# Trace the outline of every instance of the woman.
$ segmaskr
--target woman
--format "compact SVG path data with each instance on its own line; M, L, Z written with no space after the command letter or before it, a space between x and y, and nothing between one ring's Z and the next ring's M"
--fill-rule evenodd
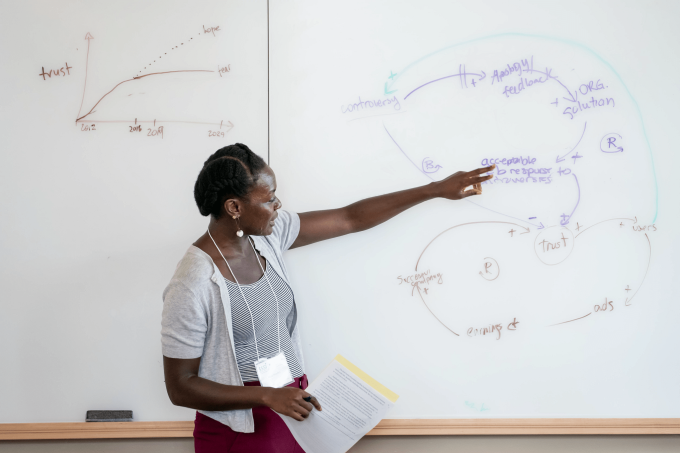
M458 199L481 194L481 183L493 176L483 175L495 166L454 174L443 180L421 187L362 200L344 208L296 214L280 210L282 205L276 196L276 178L271 168L245 145L237 144L220 149L207 159L196 181L194 195L201 214L210 217L208 229L186 252L163 296L162 340L166 386L172 404L197 409L194 434L196 452L303 452L275 411L302 422L313 409L322 410L317 400L304 391L307 384L297 324L297 311L282 255L285 250L371 228L424 201L438 197Z

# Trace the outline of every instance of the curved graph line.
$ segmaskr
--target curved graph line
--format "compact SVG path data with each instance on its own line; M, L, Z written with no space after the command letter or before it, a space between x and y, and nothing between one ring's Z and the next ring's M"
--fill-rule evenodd
M418 167L403 150L389 132L383 122L383 124L385 130L394 143L402 153L418 170L420 172L431 180L434 181L434 179L428 174L421 169L423 168Z
M439 78L426 83L416 88L407 94L404 98L405 101L411 94L412 94L418 90L430 84L443 80L450 78L468 76L466 75L482 77L482 75L475 73L469 73L462 71L459 68L459 73Z
M572 173L572 176L574 176L576 183L578 192L578 196L576 204L574 208L568 217L560 222L561 225L564 226L568 224L572 217L580 202L580 186L577 179L576 174Z
M495 223L505 224L509 224L517 226L526 230L529 232L529 228L511 222L497 221L480 221L476 222L472 222L460 224L446 229L432 239L427 245L421 253L417 261L415 268L416 272L418 269L419 261L420 261L425 252L434 241L445 233L451 230L461 226L476 224Z
M645 232L645 236L648 242L649 249L649 253L648 264L642 281L640 285L636 291L630 299L626 299L625 303L628 307L630 301L636 296L643 284L646 278L651 262L651 243L647 234ZM588 314L579 318L574 319L567 321L555 324L548 326L549 327L555 326L563 324L582 319L592 314L592 312ZM605 222L611 220L620 220L618 219L610 219L602 222ZM626 220L632 220L631 218ZM602 223L601 221L597 224Z
M442 48L428 54L409 64L395 75L388 87L390 89L402 75L416 65L423 61L444 51L457 47L477 42L503 37L516 37L533 38L559 42L584 50L593 56L601 62L614 74L621 84L633 103L638 114L642 127L644 137L649 153L654 181L655 195L655 213L651 223L655 223L658 216L658 183L655 168L653 154L640 108L637 102L619 74L610 64L594 51L583 44L561 38L523 33L510 32L486 36L469 40Z
M636 296L643 284L646 278L651 262L651 243L647 234L645 232L645 236L648 242L649 249L649 253L648 264L643 279L638 288L629 301L628 298L625 303L627 305Z
M575 238L582 234L591 228L592 228L602 223L610 221L619 220L627 220L634 221L634 219L626 218L612 218L614 219L609 219L601 221L595 224L590 226L582 231L575 235Z
M555 326L571 322L582 319L586 317L591 315L592 313L592 312L588 314L579 318L574 319L567 321L555 324L549 326L547 327Z
M556 158L556 163L562 162L564 159L566 157L574 151L578 146L584 137L587 125L587 122L584 123L584 128L582 134L580 138L574 147L567 153L563 156L558 156L557 160Z
M435 318L442 325L448 330L452 333L457 336L459 336L459 334L458 334L452 330L437 317L424 300L421 295L419 287L415 287L418 289L418 293L421 300L424 304L428 310Z
M175 71L171 71L155 73L152 73L126 80L123 81L114 86L115 87L101 97L88 113L81 117L76 119L76 122L83 119L92 113L98 104L107 96L117 88L124 83L129 82L134 80L138 80L148 76L166 74L172 73L189 72L216 72L211 70L179 70Z

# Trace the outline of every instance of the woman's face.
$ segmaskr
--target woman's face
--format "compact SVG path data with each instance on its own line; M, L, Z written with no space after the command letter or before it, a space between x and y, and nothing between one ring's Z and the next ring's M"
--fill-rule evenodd
M275 219L278 217L278 210L282 205L275 193L277 187L275 174L268 165L259 172L257 180L246 198L243 208L242 216L238 219L243 231L249 235L266 236L272 234Z

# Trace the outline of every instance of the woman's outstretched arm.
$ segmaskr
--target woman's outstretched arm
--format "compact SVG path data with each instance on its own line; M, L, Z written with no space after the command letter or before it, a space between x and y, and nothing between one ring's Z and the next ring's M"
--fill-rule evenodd
M480 184L494 176L484 174L494 169L495 165L481 168L468 172L458 172L443 180L419 187L365 199L342 208L328 210L300 213L300 233L291 248L299 247L332 238L369 229L386 221L400 213L420 203L435 198L443 198L456 200L483 193Z

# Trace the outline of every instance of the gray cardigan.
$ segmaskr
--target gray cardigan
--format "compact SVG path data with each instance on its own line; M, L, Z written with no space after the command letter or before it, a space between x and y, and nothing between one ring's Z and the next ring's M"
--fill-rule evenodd
M227 385L243 385L238 368L235 354L229 294L222 275L210 257L196 246L190 246L177 267L175 273L163 294L163 304L161 338L163 355L170 358L188 359L201 357L199 377ZM281 252L289 249L299 234L300 223L298 214L280 210L272 234L268 236L252 236L256 248L279 275L291 286ZM251 409L227 411L198 411L228 426L236 432L254 433L254 423ZM292 336L292 345L303 372L304 368L299 330L296 324Z

